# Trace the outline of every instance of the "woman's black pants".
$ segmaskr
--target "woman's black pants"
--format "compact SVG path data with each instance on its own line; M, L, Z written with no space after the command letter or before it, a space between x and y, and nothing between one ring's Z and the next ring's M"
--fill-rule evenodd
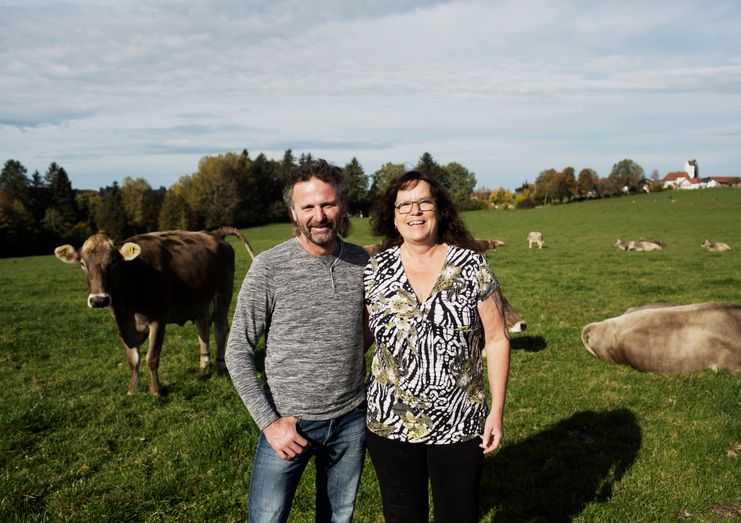
M479 438L465 442L441 445L429 445L421 443L411 443L380 437L367 430L366 444L378 479L383 505L384 516L387 523L408 523L427 522L429 513L428 498L428 479L431 486L435 523L460 522L478 522L478 493L484 457Z

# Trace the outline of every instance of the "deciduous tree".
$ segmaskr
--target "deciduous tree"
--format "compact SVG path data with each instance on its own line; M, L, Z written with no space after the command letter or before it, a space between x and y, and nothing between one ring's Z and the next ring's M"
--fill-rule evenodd
M384 165L371 176L373 180L370 192L370 200L374 203L381 197L389 186L392 180L397 177L402 175L405 171L404 164L396 164L389 162Z
M513 200L513 194L504 187L499 187L496 191L492 191L489 197L491 203L496 205L511 204Z
M459 163L455 162L450 162L442 168L444 170L450 183L448 188L451 196L455 204L464 209L470 208L474 207L471 197L476 184L476 179L475 174Z
M599 178L596 172L590 168L584 168L579 173L577 183L577 193L580 198L585 198L591 195L596 195L597 184Z
M566 167L563 171L558 171L554 169L548 169L541 172L535 182L535 188L532 196L534 200L545 204L552 203L561 203L568 200L575 194L576 186L576 182L574 176L574 169L570 167Z
M645 178L645 174L643 168L631 159L624 159L614 165L608 178L612 181L621 189L626 186L631 191L638 191Z
M236 211L239 204L238 183L240 164L244 159L233 153L227 153L226 155L214 156L206 156L199 161L198 171L193 175L193 181L195 192L195 205L191 204L201 219L204 227L210 229L223 225L230 225L234 223Z
M130 177L125 177L120 188L121 197L128 222L135 232L139 233L152 231L157 229L159 217L159 213L163 197L156 192L152 188L146 180L142 178L133 179Z
M188 230L192 221L192 212L186 201L177 190L170 189L165 195L160 211L159 218L159 230Z
M35 239L32 232L35 228L32 215L19 199L9 197L4 190L0 190L0 256L18 256L32 253L31 247Z

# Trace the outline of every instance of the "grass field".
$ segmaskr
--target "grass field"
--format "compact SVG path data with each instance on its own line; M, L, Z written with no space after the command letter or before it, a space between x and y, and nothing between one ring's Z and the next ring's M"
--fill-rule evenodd
M508 244L488 257L512 305L528 321L528 331L513 338L512 366L505 417L505 439L501 450L486 459L482 496L483 521L728 521L726 504L741 503L741 467L736 456L741 442L741 379L728 374L707 371L675 376L648 374L598 361L581 348L580 331L585 324L622 313L627 307L654 302L741 301L741 190L719 189L642 195L524 211L475 211L464 216L477 237L503 240ZM195 327L169 326L159 372L166 391L160 399L146 395L146 371L141 394L127 397L128 367L110 315L85 307L86 289L81 271L49 256L0 260L0 386L0 521L245 521L250 467L257 431L227 377L199 374ZM355 517L362 522L381 521L378 488L370 461L366 462ZM289 237L290 226L281 224L244 230L256 251L262 251ZM309 472L299 486L291 521L313 521L313 476ZM662 252L616 252L611 243L641 237L666 241ZM350 242L372 243L366 219L356 219ZM710 253L699 247L705 238L731 244L731 253ZM234 243L238 256L235 295L249 263L244 249ZM525 238L532 229L544 233L545 248L529 250Z

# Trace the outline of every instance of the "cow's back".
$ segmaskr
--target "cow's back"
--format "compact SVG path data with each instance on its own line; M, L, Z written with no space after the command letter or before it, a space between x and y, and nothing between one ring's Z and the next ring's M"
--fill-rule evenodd
M653 307L649 306L627 311L623 315L585 326L591 339L589 351L604 360L625 364L644 371L674 373L687 372L705 368L726 369L736 374L741 373L741 306L728 303L711 302L686 305Z
M126 264L127 272L128 302L134 311L150 318L157 318L167 322L184 322L204 313L209 307L215 295L231 296L233 285L234 263L234 251L226 241L207 232L169 231L134 236L125 241L138 244L141 249L139 256Z

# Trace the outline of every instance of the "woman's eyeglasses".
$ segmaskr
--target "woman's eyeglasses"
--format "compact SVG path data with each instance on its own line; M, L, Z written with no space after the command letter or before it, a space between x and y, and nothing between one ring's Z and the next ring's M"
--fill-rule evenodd
M435 201L432 199L422 199L424 200L415 201L401 202L395 205L395 209L401 214L407 214L411 213L415 204L416 204L421 212L429 211L434 210L435 206Z

